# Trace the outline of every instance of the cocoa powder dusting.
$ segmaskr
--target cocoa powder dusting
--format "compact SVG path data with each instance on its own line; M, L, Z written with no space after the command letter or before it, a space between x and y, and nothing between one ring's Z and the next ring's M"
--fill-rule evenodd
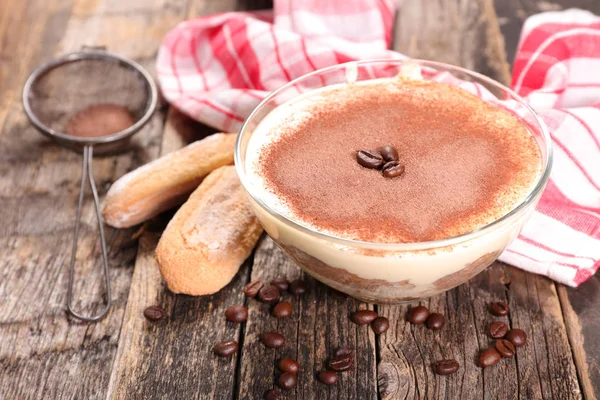
M74 115L70 120L66 128L66 133L72 136L85 137L100 137L116 133L125 130L134 124L134 120L126 107L115 104L96 104L87 107Z
M259 159L259 173L265 177L269 189L285 201L297 218L321 229L359 240L386 242L411 242L441 239L469 232L498 218L506 213L528 193L539 172L541 159L537 144L522 123L510 113L490 105L461 89L445 84L416 81L401 81L377 85L349 85L329 91L322 101L313 103L310 118L295 126L278 125L278 140L265 147ZM356 161L356 151L360 149L374 149L390 144L398 150L400 161L405 167L404 175L386 180L380 172L362 167Z

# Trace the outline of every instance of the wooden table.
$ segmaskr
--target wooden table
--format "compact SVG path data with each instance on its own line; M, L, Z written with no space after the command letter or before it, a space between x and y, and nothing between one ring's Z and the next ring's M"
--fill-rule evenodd
M308 277L309 292L294 304L294 316L284 323L263 316L266 306L245 299L240 288L251 279L268 279L281 275L294 278L303 274L265 237L230 285L216 295L199 298L176 296L166 291L152 255L165 218L146 224L142 230L107 230L114 304L109 316L97 324L82 324L65 314L67 273L79 180L80 156L59 147L41 137L27 121L20 102L21 88L29 71L52 56L79 49L83 45L102 45L139 61L153 72L158 45L167 31L183 19L222 11L269 7L268 1L218 0L28 0L1 3L0 14L0 399L41 399L258 398L273 385L277 375L275 363L282 355L296 358L303 367L297 388L284 397L301 399L536 398L594 398L600 391L600 282L596 277L576 290L499 263L460 287L422 303L447 316L447 325L440 333L413 327L403 320L408 306L372 306L338 295ZM578 5L600 14L600 2L592 0L493 0L404 0L395 29L395 48L407 54L461 65L509 83L508 53L513 56L520 27L525 17L541 10L562 9L561 4ZM101 194L123 173L210 132L163 105L136 139L136 151L93 160ZM491 300L509 300L513 312L504 320L527 331L531 341L513 358L485 371L474 365L478 350L489 345L486 329L492 318L485 309ZM78 255L79 278L75 290L79 305L93 312L93 301L103 294L93 210L88 195L83 215L83 228ZM329 353L340 344L356 348L356 367L343 375L336 386L326 387L313 378ZM392 320L390 331L376 338L369 329L349 323L349 312L370 307ZM239 353L231 359L220 359L210 353L214 342L234 338L242 344ZM257 344L257 335L266 330L278 330L288 338L284 348L274 351ZM435 376L430 367L432 360L455 357L463 367L452 377ZM249 321L241 326L226 322L222 314L229 304L249 304ZM165 308L169 317L157 324L148 323L141 315L145 307L157 304Z

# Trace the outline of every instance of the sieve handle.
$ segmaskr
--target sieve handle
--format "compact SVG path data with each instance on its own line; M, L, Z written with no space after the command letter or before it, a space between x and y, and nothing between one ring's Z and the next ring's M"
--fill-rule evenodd
M107 251L103 227L103 223L97 191L93 175L92 165L93 153L93 145L85 145L83 153L82 176L77 210L73 244L69 272L69 278L67 300L68 311L75 317L81 320L89 322L94 322L99 320L105 316L111 307L111 295ZM74 271L80 222L85 188L86 178L88 180L94 199L97 223L100 237L103 263L106 291L106 304L104 309L98 314L94 316L84 316L78 313L73 309L72 300L74 277Z

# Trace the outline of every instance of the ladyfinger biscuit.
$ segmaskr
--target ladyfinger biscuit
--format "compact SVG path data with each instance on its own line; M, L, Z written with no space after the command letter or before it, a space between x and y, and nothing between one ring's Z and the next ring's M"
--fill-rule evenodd
M164 232L158 244L155 255L162 276L170 290L175 293L182 293L190 295L203 295L215 293L228 284L235 275L243 262L251 253L262 232L262 228L255 217L233 166L224 166L210 173L176 213Z
M203 178L215 169L225 165L233 164L233 154L236 134L230 133L217 133L189 145L177 151L166 155L128 173L116 181L109 190L103 204L103 217L108 225L118 228L127 228L149 219L168 209L183 203L189 194L198 187Z

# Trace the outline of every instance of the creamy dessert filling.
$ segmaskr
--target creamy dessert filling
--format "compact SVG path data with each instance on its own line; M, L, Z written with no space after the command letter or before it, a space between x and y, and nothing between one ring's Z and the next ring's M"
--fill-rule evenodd
M409 243L443 239L474 231L498 219L512 210L531 193L541 172L542 158L536 141L522 122L511 113L489 104L462 89L447 84L402 78L335 85L309 92L279 106L263 119L252 134L246 154L246 169L252 190L275 211L307 227L342 238L381 243ZM390 176L384 167L370 168L360 161L360 151L378 154L385 145L397 150L399 165Z

